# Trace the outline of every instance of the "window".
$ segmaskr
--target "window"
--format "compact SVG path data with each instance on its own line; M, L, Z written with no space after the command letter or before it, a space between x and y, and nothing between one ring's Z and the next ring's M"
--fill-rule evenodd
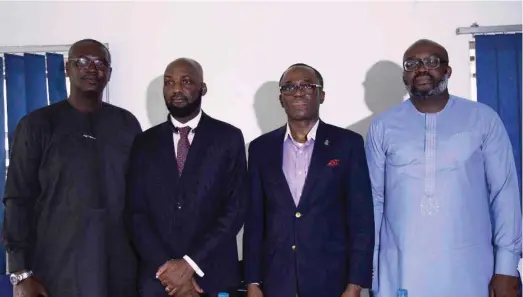
M477 94L476 73L476 61L475 46L475 42L476 41L473 40L469 41L469 48L470 64L471 92L470 99L474 101L477 101Z
M0 57L3 58L5 54L11 54L23 56L24 53L35 54L41 55L45 57L47 53L51 53L63 55L64 61L64 65L68 58L68 51L71 45L62 45L60 46L32 46L10 47L0 47ZM7 97L7 93L5 63L5 59L2 58L3 62L0 69L2 70L4 75L3 86L3 95L4 121L5 133L4 137L5 141L6 161L6 171L9 164L9 157L8 128ZM64 72L67 94L68 97L70 93L70 84L69 79ZM109 83L104 92L104 101L109 103ZM49 90L47 87L47 104L49 104ZM46 68L46 78L48 73ZM105 47L109 47L107 43Z

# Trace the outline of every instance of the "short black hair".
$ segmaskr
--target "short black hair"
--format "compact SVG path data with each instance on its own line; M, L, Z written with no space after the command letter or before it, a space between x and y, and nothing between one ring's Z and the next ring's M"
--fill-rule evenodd
M288 67L285 71L281 76L279 82L280 86L282 82L282 80L286 72L291 68L299 66L306 67L311 69L314 71L315 75L317 78L319 83L322 87L323 90L324 86L324 83L323 78L320 72L313 67L309 65L302 63L297 63Z
M81 45L90 43L95 44L99 46L107 52L108 57L109 61L107 62L111 62L111 54L107 46L102 43L101 42L94 39L88 39L83 39L78 41L71 45L70 50L69 48L68 56L72 56L73 52L73 49L78 46Z

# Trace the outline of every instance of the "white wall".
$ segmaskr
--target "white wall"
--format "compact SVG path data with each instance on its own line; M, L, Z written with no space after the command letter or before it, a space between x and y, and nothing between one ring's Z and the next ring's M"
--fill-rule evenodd
M420 38L428 38L438 41L448 49L454 71L450 86L452 93L466 97L470 95L470 68L468 44L469 36L457 36L454 29L477 22L483 25L521 24L522 6L520 1L428 2L422 1L380 2L334 2L330 3L276 2L181 3L173 2L112 2L27 3L21 2L0 2L0 46L69 44L81 38L94 38L110 44L114 69L110 89L110 101L133 112L145 129L164 120L164 106L161 95L161 82L155 79L162 75L165 67L173 59L184 56L195 58L203 65L209 92L204 99L204 109L211 115L241 127L248 142L282 122L282 113L277 101L275 85L266 82L276 81L288 65L297 62L304 62L316 67L324 75L327 97L321 111L323 120L345 127L358 123L372 114L364 99L376 110L397 102L403 91L399 68L403 52L411 43ZM367 120L356 129L361 132L366 129ZM276 112L276 119L270 118L269 112Z
M133 112L145 128L163 121L166 115L161 92L161 76L166 65L175 58L186 56L199 60L204 68L209 91L204 100L204 110L211 115L241 127L247 142L283 123L283 115L277 101L277 89L275 84L286 67L296 62L305 62L315 67L324 75L327 97L321 111L323 120L344 127L353 126L360 132L365 132L372 114L400 101L404 94L400 68L403 51L418 38L429 38L441 43L448 49L453 70L450 87L452 93L466 97L470 96L470 68L468 42L471 36L457 36L454 29L477 22L482 26L512 24L522 24L522 5L520 1L502 2L469 1L463 2L390 1L386 2L334 2L328 3L278 2L182 3L171 2L145 3L99 3L48 3L0 2L0 46L69 44L82 38L93 38L109 43L113 58L113 74L110 86L110 101Z

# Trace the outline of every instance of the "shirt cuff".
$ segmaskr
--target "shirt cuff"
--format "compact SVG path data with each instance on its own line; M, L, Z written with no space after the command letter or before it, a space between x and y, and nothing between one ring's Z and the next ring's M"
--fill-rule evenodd
M203 277L204 275L203 271L199 268L199 267L189 256L185 255L183 258L193 269L198 276Z
M24 252L25 251L18 251L14 252L7 252L6 255L7 264L6 267L6 272L9 273L15 273L29 270L28 264L26 260L26 256Z
M505 249L497 249L495 257L495 274L505 275L512 276L518 276L518 263L520 259L520 256L513 253Z

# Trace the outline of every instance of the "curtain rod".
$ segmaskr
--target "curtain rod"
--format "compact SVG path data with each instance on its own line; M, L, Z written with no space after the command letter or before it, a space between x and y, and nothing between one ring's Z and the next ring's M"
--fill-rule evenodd
M475 23L469 27L460 27L456 29L456 35L471 34L496 34L521 32L523 31L523 27L521 24L513 25L487 26L480 26L476 23Z
M0 46L0 53L7 53L7 54L11 53L38 52L68 52L71 46L72 45L30 45L26 46ZM104 43L104 45L108 48L109 48L109 44L108 43Z

